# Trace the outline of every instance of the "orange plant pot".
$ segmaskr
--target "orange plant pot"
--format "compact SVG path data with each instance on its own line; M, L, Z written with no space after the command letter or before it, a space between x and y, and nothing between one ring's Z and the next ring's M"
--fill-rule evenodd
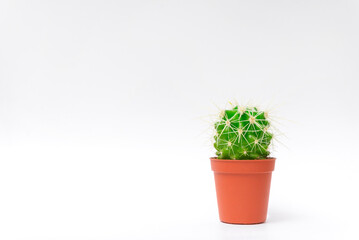
M274 170L275 158L262 159L258 160L228 160L213 158L211 158L211 166L214 173L217 197L218 207L220 220L225 223L240 224L251 224L262 223L266 221L269 196L272 171Z

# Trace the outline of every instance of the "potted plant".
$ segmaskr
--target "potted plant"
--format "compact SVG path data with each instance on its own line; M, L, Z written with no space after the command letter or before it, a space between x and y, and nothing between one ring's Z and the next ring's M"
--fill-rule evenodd
M215 128L214 145L217 157L210 158L211 162L211 167L214 172L218 206L220 220L225 223L240 224L251 224L262 223L266 221L272 171L273 172L276 158L268 157L270 153L268 149L271 143L273 136L267 114L255 107L241 106L235 106L231 109L222 111L217 122L214 125Z

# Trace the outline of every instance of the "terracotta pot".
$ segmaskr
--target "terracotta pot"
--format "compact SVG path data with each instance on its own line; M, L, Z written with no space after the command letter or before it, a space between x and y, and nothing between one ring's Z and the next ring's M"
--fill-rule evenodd
M258 160L228 160L213 158L211 158L211 166L214 173L218 206L220 220L225 223L242 224L251 224L262 223L266 221L272 171L274 170L275 158L262 159Z

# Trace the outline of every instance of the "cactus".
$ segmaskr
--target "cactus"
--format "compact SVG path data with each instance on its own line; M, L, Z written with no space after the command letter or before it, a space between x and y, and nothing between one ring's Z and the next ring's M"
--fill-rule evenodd
M273 135L269 130L270 124L268 120L268 114L262 111L260 111L255 107L234 106L231 110L225 110L221 112L219 121L216 122L214 126L215 127L214 146L217 151L216 154L219 159L247 160L254 159L264 159L268 157L269 153L268 148L271 142Z

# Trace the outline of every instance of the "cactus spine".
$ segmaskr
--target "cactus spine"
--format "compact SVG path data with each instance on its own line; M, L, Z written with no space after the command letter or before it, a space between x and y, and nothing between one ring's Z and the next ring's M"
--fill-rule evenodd
M273 135L268 131L270 126L267 115L264 111L260 111L255 107L234 106L231 110L225 110L221 112L219 121L216 122L214 126L215 127L214 146L217 151L216 154L219 159L231 159L235 160L256 159L265 159L269 154L268 148L271 142Z

